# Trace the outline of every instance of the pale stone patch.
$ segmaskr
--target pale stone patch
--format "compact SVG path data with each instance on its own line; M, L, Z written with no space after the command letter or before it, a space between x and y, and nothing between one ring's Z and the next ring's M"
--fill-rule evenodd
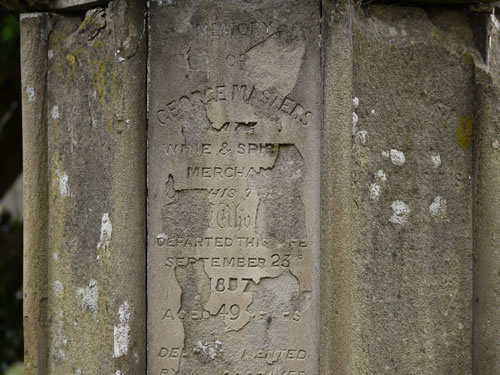
M153 2L154 2L160 6L169 5L175 5L175 0L153 0Z
M63 283L58 280L57 279L54 283L53 287L53 291L56 296L59 297L63 295L64 293L64 287Z
M25 19L35 18L39 18L42 17L43 14L38 12L39 13L34 12L36 13L21 13L20 15L20 19L21 21Z
M52 49L51 49L49 50L48 51L48 59L52 59L54 57L54 53Z
M373 200L378 200L381 194L381 186L375 183L372 183L370 186L370 198Z
M441 158L439 153L435 153L431 155L431 161L433 165L434 168L439 168L441 165Z
M500 23L495 15L496 14L491 14L490 17L491 23L493 24L497 31L500 31Z
M118 314L119 320L118 326L114 326L114 353L113 357L118 358L128 354L129 344L130 336L129 338L130 330L130 312L129 305L126 300L119 308Z
M390 156L392 164L399 166L400 166L404 165L406 161L405 156L403 152L395 149L391 149L390 154Z
M358 125L359 118L356 112L352 112L352 134L355 134L357 127L357 123Z
M258 87L272 87L285 96L289 94L296 85L302 65L304 55L306 51L306 43L304 39L300 38L291 39L288 44L284 44L277 35L272 34L261 42L256 44L246 52L247 58L245 61L246 73L250 80Z
M218 340L212 343L208 342L203 343L199 340L193 350L194 353L200 355L203 361L207 361L215 359L223 353L222 343Z
M94 320L97 321L99 294L97 283L95 280L90 280L88 287L78 289L77 293L82 299L81 303L81 307L84 312L89 311L91 312Z
M56 105L54 105L51 111L51 116L53 120L55 120L59 119L60 115L58 106Z
M118 49L115 54L115 55L117 58L119 62L123 62L127 60L127 59L120 55L121 51L122 50Z
M378 170L376 174L376 178L380 180L381 182L385 182L387 181L387 177L386 173L382 170Z
M56 175L58 176L59 180L59 190L61 197L65 197L69 196L69 183L68 185L69 178L67 174L58 170L56 170Z
M398 200L393 202L392 202L391 206L393 210L393 214L389 219L390 222L401 225L406 223L408 219L408 217L410 213L410 209L408 205L402 201Z
M368 132L364 130L356 132L357 138L361 144L366 144L368 137Z
M26 89L25 90L28 96L28 101L31 102L35 101L36 97L36 93L34 88L32 87L26 87Z
M101 220L100 240L97 246L98 256L97 254L97 259L101 259L102 256L110 256L109 249L112 233L112 224L109 213L104 213Z
M55 313L52 321L52 325L51 329L52 333L52 337L50 349L50 353L51 357L57 360L61 361L65 359L65 348L67 344L67 339L65 335L64 328L64 313L61 309Z
M157 235L157 242L158 246L163 246L165 243L168 237L165 233L162 233Z
M431 215L432 216L436 218L444 218L446 215L446 209L447 201L440 196L436 196L433 201L429 207L429 211Z
M354 97L353 100L353 107L354 109L358 109L359 108L359 104L360 102L358 97Z

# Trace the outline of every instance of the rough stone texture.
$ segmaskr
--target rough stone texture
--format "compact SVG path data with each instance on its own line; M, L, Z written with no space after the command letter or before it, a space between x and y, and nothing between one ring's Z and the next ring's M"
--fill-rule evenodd
M71 10L87 8L86 9L94 8L100 5L104 5L110 1L108 0L52 0L48 5L50 9L57 10Z
M46 88L48 34L50 26L50 17L46 14L26 14L21 17L21 52L23 99L22 105L23 127L23 149L24 217L24 265L23 292L24 314L23 320L25 347L24 365L26 374L42 375L47 373L47 320L46 313L48 294L47 280L48 246L47 230L48 194L47 177L48 173L47 154L47 129L45 119L45 103L44 99Z
M321 114L320 44L320 13L317 1L193 1L180 2L152 1L150 13L150 50L148 154L148 371L152 374L314 374L318 373L319 341L319 155Z
M406 5L410 4L415 5L423 5L427 6L438 5L456 5L461 6L459 5L480 4L485 4L498 2L498 0L380 0L374 2L383 3L397 3L401 5Z
M474 281L474 334L473 338L474 346L474 374L500 374L500 349L499 345L500 319L500 245L498 237L498 232L500 225L500 206L498 197L500 196L500 118L498 105L500 98L500 37L499 22L496 16L491 16L489 24L490 48L487 64L478 64L476 71L476 81L478 86L476 120L480 126L475 135L475 145L477 149L475 160L476 197L475 218Z
M418 8L389 6L371 6L356 13L353 24L354 46L352 145L353 231L352 275L353 279L353 351L355 374L391 373L412 374L416 372L424 374L471 374L472 296L472 139L474 123L474 59L478 58L468 17L464 12L434 9L426 11Z
M28 374L137 374L145 372L145 187L145 112L146 34L143 8L136 1L110 3L107 8L90 10L83 16L23 15L23 34L32 41L23 57L23 93L28 115L25 119L27 213L37 216L27 222L26 272L27 293L34 293L25 304L25 315L30 326L27 330ZM39 31L47 41L38 45L32 34L33 22L43 22ZM39 315L46 331L31 329ZM41 241L32 248L28 246L37 240Z
M27 14L22 16L25 207L25 310L27 374L146 374L145 298L148 294L148 365L150 374L244 374L274 371L273 375L431 374L494 375L500 373L498 344L500 331L499 156L500 22L484 8L425 8L370 4L363 8L348 0L323 1L322 38L317 1L199 0L171 2L158 0L150 2L149 128L145 127L146 85L144 10L134 2L112 2L107 9L93 9L84 14ZM148 232L148 288L145 284L145 228ZM149 138L149 164L145 164L146 131ZM146 226L146 171L149 182Z
M323 58L324 120L321 137L321 243L321 296L322 306L320 314L320 343L321 347L320 364L321 373L343 375L353 374L352 349L353 332L351 327L352 305L351 248L351 233L347 228L351 228L351 155L353 46L352 42L352 25L353 7L350 1L337 2L323 1Z
M41 11L52 11L73 12L79 10L94 8L98 6L105 6L110 0L0 0L0 7L3 7L13 11L21 13Z

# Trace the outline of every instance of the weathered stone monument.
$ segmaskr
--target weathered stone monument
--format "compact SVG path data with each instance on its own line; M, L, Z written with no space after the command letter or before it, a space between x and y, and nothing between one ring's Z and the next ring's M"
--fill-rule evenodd
M500 25L493 5L470 1L416 1L398 5L376 2L297 0L244 0L66 1L32 4L36 12L21 14L22 47L25 204L25 370L27 374L276 375L431 374L494 375L500 373L500 203L500 156L499 121Z
M236 2L226 1L180 2L173 7L152 3L149 15L148 200L148 369L151 374L197 374L201 372L217 374L265 373L273 369L282 373L318 373L319 273L319 179L321 103L319 3L315 1L296 1Z

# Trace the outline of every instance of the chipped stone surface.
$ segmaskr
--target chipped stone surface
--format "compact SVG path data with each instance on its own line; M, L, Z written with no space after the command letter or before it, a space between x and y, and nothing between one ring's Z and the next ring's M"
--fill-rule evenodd
M405 156L403 152L398 150L393 149L391 150L390 151L390 156L391 162L395 165L400 166L404 165L406 161Z
M319 44L319 10L317 1L211 1L197 2L152 2L150 14L149 139L148 165L149 187L148 312L149 372L194 373L284 372L313 374L318 372L318 274L315 270L318 263L319 151L320 109ZM268 362L257 354L262 351L274 353L276 359Z
M23 39L23 115L25 123L26 243L24 296L26 337L25 373L29 375L138 374L300 375L405 374L499 374L498 335L500 331L499 299L500 125L498 109L500 86L498 17L488 13L492 7L417 8L370 1L324 0L321 15L318 1L278 0L152 0L147 32L140 1L115 0L98 8L95 1L71 0L50 3L81 7L88 12L36 13L21 15ZM145 285L145 230L149 235L148 290ZM150 36L150 77L146 76L145 39ZM149 300L148 343L146 337L145 295ZM149 116L146 121L146 77L149 82ZM149 164L145 164L146 130L149 138ZM146 219L146 171L148 175L148 223ZM452 3L446 0L416 1L412 3ZM144 359L149 347L149 370Z
M409 207L405 202L397 200L398 201L394 201L391 205L393 212L392 216L388 219L392 223L401 225L406 223L408 221L408 217L411 211Z
M429 207L429 211L432 217L443 219L446 217L446 209L447 201L440 196L436 196L433 201Z
M439 153L436 153L431 155L431 161L434 168L438 168L441 166L442 160L441 162L441 157Z
M99 304L99 289L97 285L97 280L91 280L87 287L78 289L77 293L81 300L81 307L83 312L89 311L92 314L94 321L97 321L97 317Z
M209 342L204 342L198 341L193 350L193 352L201 357L201 362L206 362L215 360L218 356L222 356L223 352L222 344L219 340L215 340L213 343Z
M114 357L118 358L128 354L129 349L130 337L130 308L128 302L125 301L120 307L118 313L119 324L116 327L115 325L113 331L114 343Z
M31 102L35 101L36 97L36 93L34 88L32 87L26 87L25 91L28 96L28 101Z
M109 251L111 241L112 233L112 224L109 213L104 213L101 219L101 224L99 241L97 245L97 259L110 255Z

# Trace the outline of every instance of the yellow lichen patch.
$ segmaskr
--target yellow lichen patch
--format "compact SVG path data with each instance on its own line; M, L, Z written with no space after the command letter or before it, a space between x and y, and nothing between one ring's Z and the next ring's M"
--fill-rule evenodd
M432 36L436 39L442 39L442 37L440 33L434 29L431 29L430 32Z
M104 104L104 99L106 92L106 83L105 76L107 69L107 63L109 59L108 56L104 61L100 61L97 59L92 60L92 64L96 67L95 80L95 87L99 96L101 100L102 104Z
M474 58L471 53L467 52L468 53L464 53L463 58L465 64L467 65L474 66L475 64Z
M108 132L111 133L112 133L113 129L113 124L112 120L109 120L108 123Z
M471 116L461 116L459 120L457 129L456 130L456 135L457 141L460 146L465 149L469 149L472 143L473 126L473 122Z
M68 62L72 68L74 74L76 71L76 57L74 55L70 54L66 56Z

